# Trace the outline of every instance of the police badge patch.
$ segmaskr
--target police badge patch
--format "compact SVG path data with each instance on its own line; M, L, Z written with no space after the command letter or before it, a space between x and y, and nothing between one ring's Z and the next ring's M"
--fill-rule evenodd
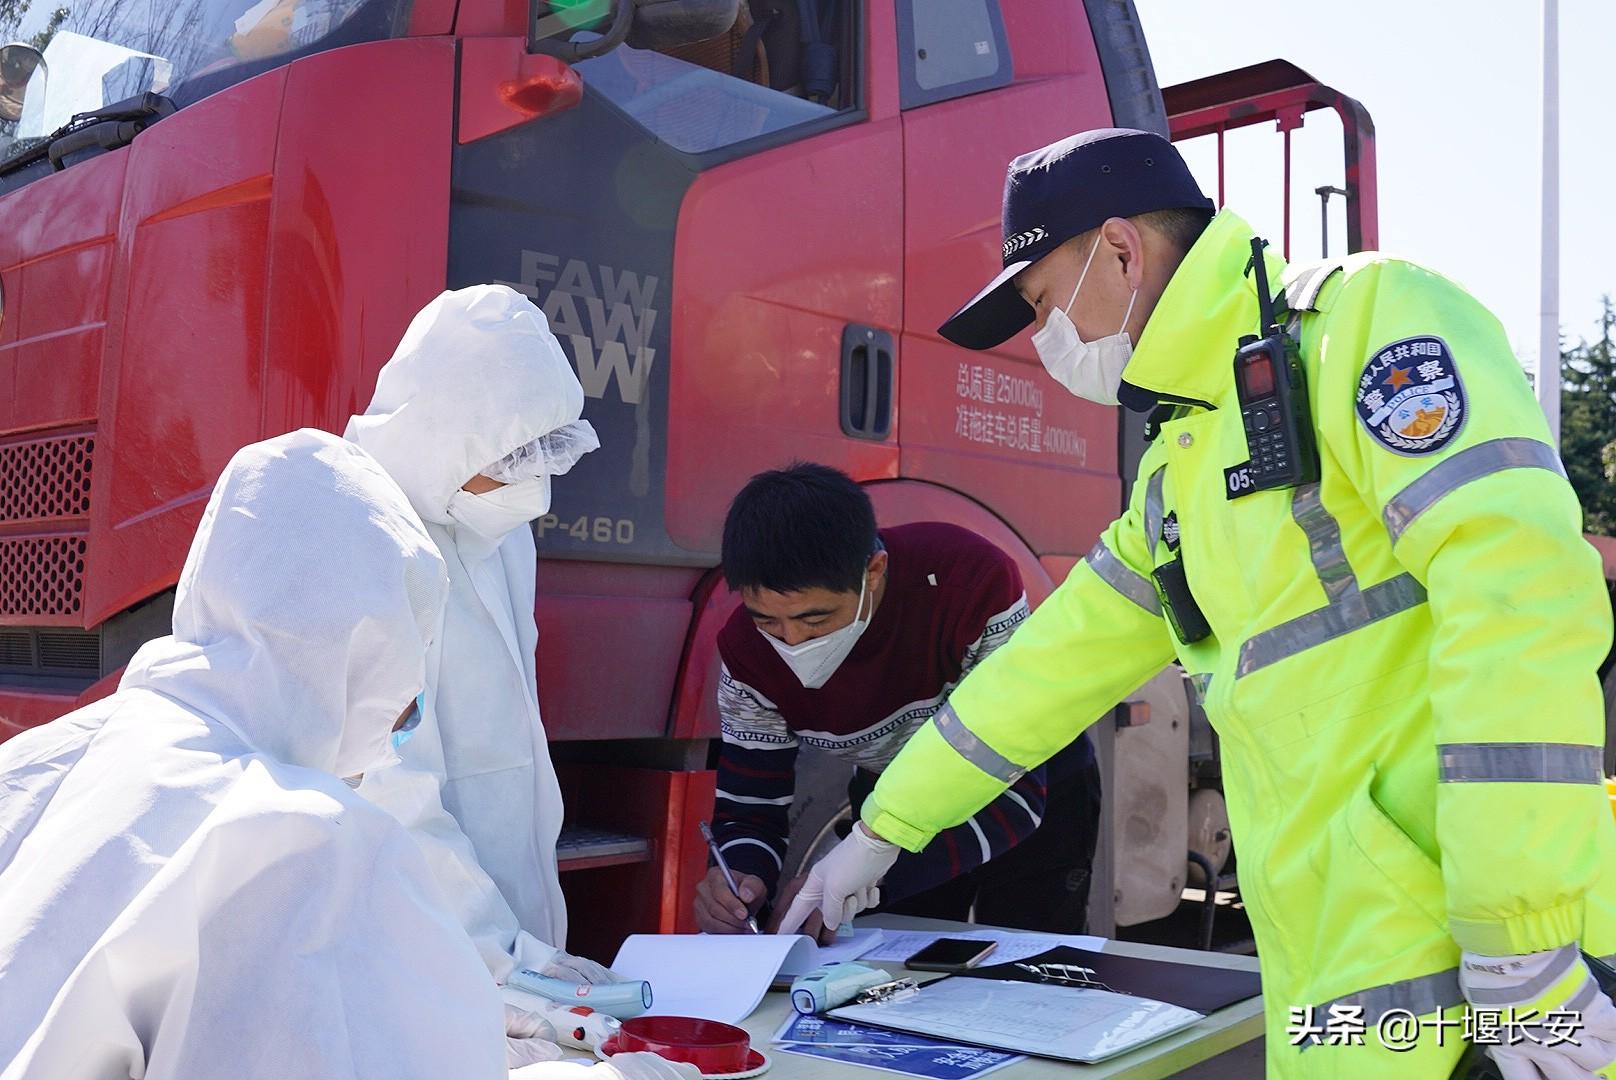
M1435 335L1406 338L1385 346L1369 359L1361 375L1356 398L1357 415L1371 436L1393 452L1406 456L1420 456L1438 451L1461 431L1466 417L1467 399L1448 345Z

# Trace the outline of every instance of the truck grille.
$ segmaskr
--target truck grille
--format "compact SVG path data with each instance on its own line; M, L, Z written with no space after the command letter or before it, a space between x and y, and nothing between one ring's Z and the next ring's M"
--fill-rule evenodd
M87 544L84 538L73 536L38 537L0 540L0 617L78 616L82 608L82 588Z
M13 668L28 669L34 666L34 653L31 630L0 627L0 670Z
M98 632L64 628L46 628L0 627L0 675L42 676L79 679L87 685L101 675L101 636Z
M78 434L0 445L0 523L88 516L90 501L90 478L94 445L94 435Z
M0 443L0 619L12 622L73 621L81 615L83 582L87 552L87 517L89 513L94 434L81 430Z
M175 590L170 588L110 617L96 629L87 630L69 626L0 625L0 689L13 688L81 692L102 678L125 667L143 644L170 632Z

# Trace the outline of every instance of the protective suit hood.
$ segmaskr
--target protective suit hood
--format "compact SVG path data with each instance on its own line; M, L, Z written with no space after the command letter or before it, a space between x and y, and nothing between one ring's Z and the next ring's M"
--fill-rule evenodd
M421 684L429 629L437 624L445 587L443 563L401 492L363 451L324 432L299 431L244 449L229 463L205 510L179 583L173 635L146 644L113 695L0 743L0 1080L69 1078L319 1077L323 1080L494 1080L506 1076L500 1000L473 946L450 913L417 845L399 824L332 775L364 771L386 755L387 731Z
M277 760L346 777L389 760L388 735L400 712L425 684L425 657L439 622L447 587L445 569L435 546L388 475L360 449L327 433L302 430L242 449L227 466L203 514L178 583L171 636L145 644L131 662L119 687L152 689L231 728L251 747Z
M459 490L472 476L489 470L543 478L562 473L595 442L592 430L568 439L582 411L583 390L539 308L507 287L475 286L437 296L413 321L398 350L378 376L375 399L347 428L347 437L369 450L408 494L447 564L450 586L440 638L428 652L424 720L394 766L368 773L359 792L409 828L496 979L502 980L516 962L538 969L566 937L566 911L558 874L556 844L564 810L537 699L535 602L537 554L532 529L518 525L495 540L446 512L451 502L484 499Z
M429 523L448 524L448 500L473 476L533 440L581 417L584 392L541 310L507 286L483 285L442 293L414 317L394 354L379 374L375 394L365 413L351 418L344 435L374 456L405 492L418 514Z

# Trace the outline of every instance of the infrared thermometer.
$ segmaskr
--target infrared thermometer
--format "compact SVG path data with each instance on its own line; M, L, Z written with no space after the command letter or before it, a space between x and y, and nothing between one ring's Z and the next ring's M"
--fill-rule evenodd
M603 984L580 984L545 976L531 969L519 968L507 978L508 985L560 1004L582 1006L618 1019L626 1019L640 1015L650 1008L653 998L651 983L640 980Z
M797 1012L806 1015L823 1013L853 1001L861 991L891 982L891 976L885 971L854 962L841 962L818 968L803 975L794 981L791 988L791 1001Z

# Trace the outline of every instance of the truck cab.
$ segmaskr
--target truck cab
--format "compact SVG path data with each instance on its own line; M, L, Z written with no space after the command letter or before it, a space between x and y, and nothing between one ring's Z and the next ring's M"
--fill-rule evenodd
M216 476L239 445L307 425L337 432L362 408L411 315L444 288L503 281L540 305L577 370L602 447L556 485L553 511L538 521L539 696L569 805L562 859L577 951L607 955L626 932L690 927L689 895L707 860L695 823L712 812L717 631L736 604L717 571L720 527L729 498L752 473L803 458L838 466L868 486L882 524L945 519L978 531L1016 558L1035 604L1066 575L1121 506L1143 443L1138 422L1057 391L1022 334L991 353L964 352L935 330L998 260L1000 185L1011 157L1080 129L1114 125L1170 131L1133 0L180 0L170 5L91 0L1 26L0 124L0 473L0 738L107 694L139 644L167 632L178 571ZM1202 875L1220 873L1229 838L1218 813L1216 740L1171 671L1095 730L1107 790L1093 922L1098 933L1170 912L1189 878L1185 849L1222 845ZM1293 73L1251 69L1228 83L1180 88L1173 130L1187 137L1272 118L1285 132L1329 94L1292 92ZM804 799L797 858L831 834L842 792L833 769L801 779L827 797ZM1348 147L1348 183L1373 234L1373 142Z
M305 425L341 432L414 312L442 288L503 281L538 303L576 366L602 446L557 486L553 512L537 522L540 698L581 841L562 855L575 906L601 895L644 897L598 927L578 918L577 942L687 923L689 888L706 860L693 823L711 807L716 631L735 604L716 570L723 510L748 475L799 458L834 464L869 485L883 524L941 518L978 530L1017 558L1035 603L1078 561L1124 497L1116 414L1051 390L1024 336L987 355L959 351L935 331L998 256L1002 169L1013 155L1081 128L1118 124L1166 128L1142 36L1128 0L648 0L574 4L497 0L191 0L165 7L101 0L20 27L28 43L7 53L16 118L0 120L0 368L11 391L0 403L0 733L11 734L109 692L138 644L165 631L180 566L214 479L239 445Z

